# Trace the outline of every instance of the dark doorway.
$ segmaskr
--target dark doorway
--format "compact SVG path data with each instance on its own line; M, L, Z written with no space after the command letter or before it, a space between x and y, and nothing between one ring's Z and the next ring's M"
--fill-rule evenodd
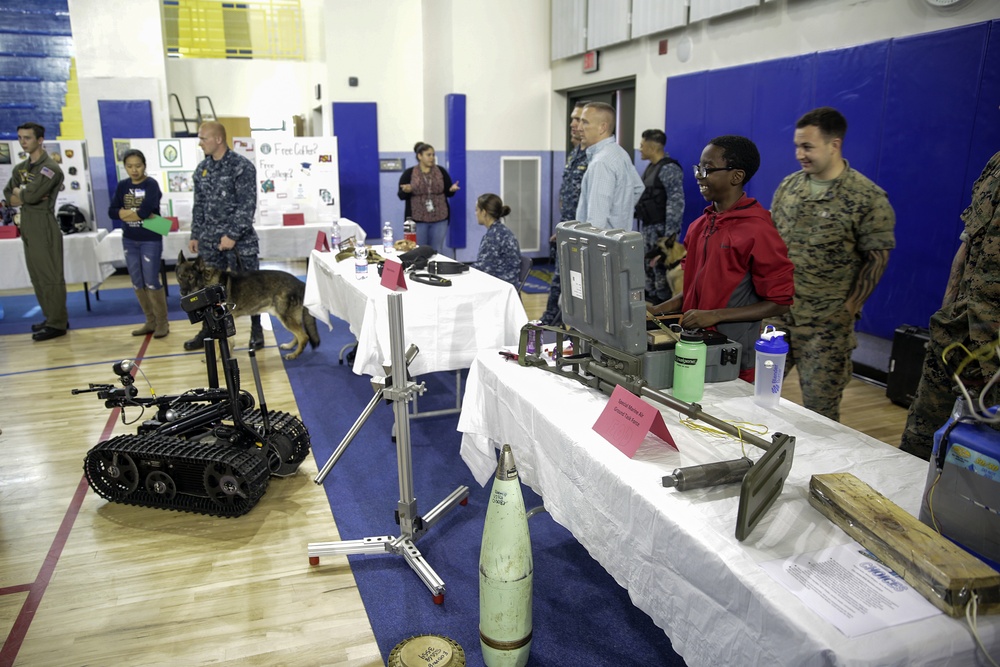
M597 102L605 102L615 107L617 114L616 138L619 145L623 147L632 156L636 148L635 137L635 78L631 78L579 89L575 89L567 92L566 122L566 148L567 154L573 149L569 139L568 129L572 110L578 101Z

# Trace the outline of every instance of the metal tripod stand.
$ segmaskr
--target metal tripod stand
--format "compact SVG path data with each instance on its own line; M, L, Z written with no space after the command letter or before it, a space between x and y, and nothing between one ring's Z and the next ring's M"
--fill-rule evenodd
M396 518L401 530L399 537L390 535L335 542L309 543L308 551L310 565L318 565L320 556L389 553L402 556L431 592L435 604L443 604L445 585L443 581L424 559L414 543L444 515L458 505L467 503L470 488L461 485L421 518L417 511L417 503L414 495L409 420L407 402L425 390L424 383L417 384L408 379L406 368L419 351L412 344L404 355L404 333L401 294L395 293L388 296L391 358L395 361L390 386L380 387L328 461L313 481L320 485L383 397L393 402L398 466L399 496L396 513Z

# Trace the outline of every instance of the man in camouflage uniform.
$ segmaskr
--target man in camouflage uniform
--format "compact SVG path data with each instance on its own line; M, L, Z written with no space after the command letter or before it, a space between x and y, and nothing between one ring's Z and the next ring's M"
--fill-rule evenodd
M960 378L973 400L977 399L987 383L1000 369L996 352L1000 327L1000 151L989 160L973 187L971 204L961 215L964 225L960 246L955 256L941 309L932 315L929 324L930 339L915 399L910 406L900 448L923 459L929 459L933 445L933 435L948 419L959 393L952 374L966 358L961 348L950 351L946 363L942 359L943 350L953 343L962 343L972 355L988 349L993 352L978 358L963 368ZM982 401L988 407L1000 404L1000 382L994 384Z
M259 268L259 251L258 238L253 226L257 200L256 189L256 172L253 163L228 148L225 127L219 122L205 122L200 126L198 134L200 145L207 157L196 167L194 175L194 200L189 251L196 253L210 266L237 271L253 271ZM252 349L261 349L264 343L259 314L251 317L251 335L249 345ZM183 343L186 350L201 349L208 332L205 326L193 339Z
M574 147L567 157L559 193L560 201L560 222L574 220L580 195L583 176L586 171L588 162L580 122L583 110L588 101L577 101L571 114L570 129L571 142ZM540 320L542 325L562 326L562 317L559 299L561 292L558 253L556 253L555 268L546 309ZM555 241L555 233L551 238Z
M766 322L788 332L789 351L784 373L798 364L804 406L834 420L839 420L840 401L852 372L851 353L857 344L854 327L863 305L879 281L887 265L890 250L894 247L894 212L884 191L850 166L841 153L847 126L845 118L835 109L826 106L809 112L797 121L794 137L796 156L803 169L785 178L774 193L771 215L794 264L795 297L788 314Z
M35 295L44 316L44 322L32 324L33 340L42 341L65 335L68 327L64 270L63 237L55 215L56 200L64 179L61 168L43 148L45 128L31 121L18 127L18 142L28 158L16 166L4 190L4 196L11 205L20 207L20 231L25 254L25 261Z
M684 209L683 174L679 163L665 152L666 135L662 130L652 129L643 132L639 147L641 158L650 162L642 177L645 188L635 208L635 215L644 238L646 279L645 290L647 300L657 304L672 297L672 292L667 282L667 267L664 261L651 261L661 254L657 243L665 237L673 237L675 243L679 237Z

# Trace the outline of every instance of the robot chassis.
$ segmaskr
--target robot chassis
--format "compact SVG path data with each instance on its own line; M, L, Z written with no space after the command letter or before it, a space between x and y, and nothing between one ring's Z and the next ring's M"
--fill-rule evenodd
M222 285L215 285L181 298L181 304L192 323L205 322L210 335L204 340L209 387L189 390L181 394L139 398L132 374L136 366L130 359L117 362L112 367L122 386L118 388L111 384L89 384L87 389L72 389L72 394L95 392L108 409L121 409L124 424L126 408L155 409L155 416L139 424L136 434L122 435L98 443L86 455L83 468L89 484L97 494L111 502L228 517L240 516L251 510L267 490L270 475L287 476L294 474L309 452L310 436L302 421L289 413L267 410L254 351L249 352L260 405L256 410L253 395L241 390L238 363L231 356L227 339L235 334L234 318L225 306L226 294ZM215 352L217 343L226 385L220 389Z

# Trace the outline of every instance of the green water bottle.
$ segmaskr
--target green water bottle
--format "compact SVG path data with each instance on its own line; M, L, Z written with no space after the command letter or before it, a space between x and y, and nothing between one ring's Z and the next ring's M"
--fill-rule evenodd
M681 333L680 341L676 343L672 392L674 397L682 401L693 403L701 400L703 396L707 351L702 335L695 332L685 331Z

